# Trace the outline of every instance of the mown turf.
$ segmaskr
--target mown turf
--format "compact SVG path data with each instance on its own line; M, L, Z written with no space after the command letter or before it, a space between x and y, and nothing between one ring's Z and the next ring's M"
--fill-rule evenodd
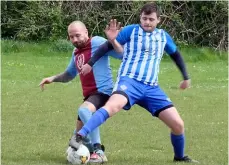
M38 85L42 78L62 72L66 67L70 59L71 51L65 52L58 48L55 52L55 44L35 43L31 44L16 42L13 48L12 42L8 41L9 43L3 41L1 59L2 57L2 75L1 79L2 83L2 131L2 158L2 164L7 165L62 165L66 164L66 158L65 151L75 125L75 121L77 107L82 103L81 85L78 78L69 83L63 84L59 83L48 85L45 91L41 92ZM169 58L163 59L160 69L159 81L162 88L170 97L179 111L185 122L186 134L186 153L201 162L202 165L226 165L228 160L227 137L228 124L227 120L228 114L228 92L227 57L218 58L218 54L209 51L205 56L217 56L217 57L210 57L206 61L200 57L201 48L190 53L191 48L181 50L187 60L187 67L192 79L192 86L189 90L182 91L177 88L182 77L176 67ZM153 118L144 110L138 106L134 106L129 112L122 111L118 114L106 122L101 128L101 135L103 143L106 145L106 152L109 160L108 165L172 165L173 153L169 136L169 130L157 118ZM113 73L115 78L119 65L119 61L112 60ZM68 47L64 47L64 50L69 50Z

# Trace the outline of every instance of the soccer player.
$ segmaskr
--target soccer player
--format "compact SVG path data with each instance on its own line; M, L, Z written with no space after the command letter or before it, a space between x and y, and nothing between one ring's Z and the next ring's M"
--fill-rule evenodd
M84 124L91 118L93 112L94 112L105 104L109 97L112 91L113 87L113 83L112 76L108 54L116 58L122 58L122 54L119 54L114 51L109 52L105 55L94 65L92 70L89 74L85 75L81 74L81 69L84 64L93 56L98 47L106 41L103 37L95 36L91 38L88 36L88 32L86 26L82 22L78 21L73 21L68 27L68 36L71 42L75 47L72 54L72 57L66 71L60 74L46 78L41 81L40 86L43 90L45 84L49 84L53 82L60 82L64 83L72 80L79 74L82 86L83 91L84 101L78 110L78 120L76 126L76 130L78 130L82 127L81 125L80 118ZM101 163L106 162L107 158L102 150L100 137L99 126L92 132L91 132L89 137L91 142L94 146L94 152L91 156L90 162Z
M123 108L127 110L131 108L134 104L138 104L154 116L157 117L168 126L171 130L170 136L174 151L174 156L173 160L176 162L190 162L198 163L197 161L193 160L184 154L185 142L184 127L184 123L172 102L159 86L158 83L158 75L160 62L164 51L170 56L182 73L183 79L180 85L181 90L190 87L190 79L187 73L185 64L181 55L170 35L165 30L156 28L157 25L160 21L160 15L158 6L154 3L147 3L142 8L140 12L140 24L134 24L123 27L120 31L120 23L117 23L116 20L111 20L109 26L106 27L105 32L109 41L100 46L100 47L95 54L87 64L83 66L82 73L86 74L99 58L105 53L113 48L118 52L124 52L122 62L119 69L117 81L114 88L111 96L105 105L94 113L90 119L70 142L70 145L78 147L84 137L94 129L102 124L110 117L117 113Z

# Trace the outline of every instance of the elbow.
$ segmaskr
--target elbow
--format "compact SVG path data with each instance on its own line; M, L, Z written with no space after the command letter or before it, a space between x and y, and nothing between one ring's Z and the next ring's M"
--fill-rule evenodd
M123 47L119 47L121 48L116 49L114 50L118 53L123 54L124 50Z
M124 51L123 50L119 50L115 52L118 52L116 53L123 54Z

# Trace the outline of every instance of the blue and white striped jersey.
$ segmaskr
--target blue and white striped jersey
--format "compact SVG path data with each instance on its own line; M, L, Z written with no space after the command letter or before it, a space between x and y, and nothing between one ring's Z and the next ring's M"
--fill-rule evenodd
M177 48L175 44L169 34L162 29L156 29L152 32L147 32L143 30L139 24L129 25L124 27L120 32L116 39L121 45L124 45L124 53L122 62L119 70L118 77L123 76L127 76L131 78L135 79L149 85L155 85L158 81L159 66L164 50L169 54L171 54L175 52Z

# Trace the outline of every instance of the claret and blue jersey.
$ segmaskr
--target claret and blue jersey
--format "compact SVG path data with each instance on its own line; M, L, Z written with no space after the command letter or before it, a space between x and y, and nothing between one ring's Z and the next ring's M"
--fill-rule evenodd
M112 73L111 70L110 65L109 56L114 56L112 57L122 59L122 54L118 54L114 51L109 52L99 60L97 62L93 67L91 72L89 74L85 75L80 74L81 68L84 64L86 64L89 60L94 54L98 47L106 41L103 37L95 36L90 39L89 39L85 47L81 49L75 48L72 54L72 57L68 66L66 70L72 77L74 77L79 74L81 81L83 92L84 97L86 97L93 93L98 92L99 92L110 95L112 91L113 87Z
M119 76L127 76L131 78L135 79L149 85L153 85L158 82L158 78L159 66L164 50L169 54L171 54L175 52L177 48L175 44L169 34L162 29L156 29L152 32L147 32L143 30L139 24L134 24L125 27L121 30L116 40L122 45L124 45L124 54L123 60L121 64L119 72Z

